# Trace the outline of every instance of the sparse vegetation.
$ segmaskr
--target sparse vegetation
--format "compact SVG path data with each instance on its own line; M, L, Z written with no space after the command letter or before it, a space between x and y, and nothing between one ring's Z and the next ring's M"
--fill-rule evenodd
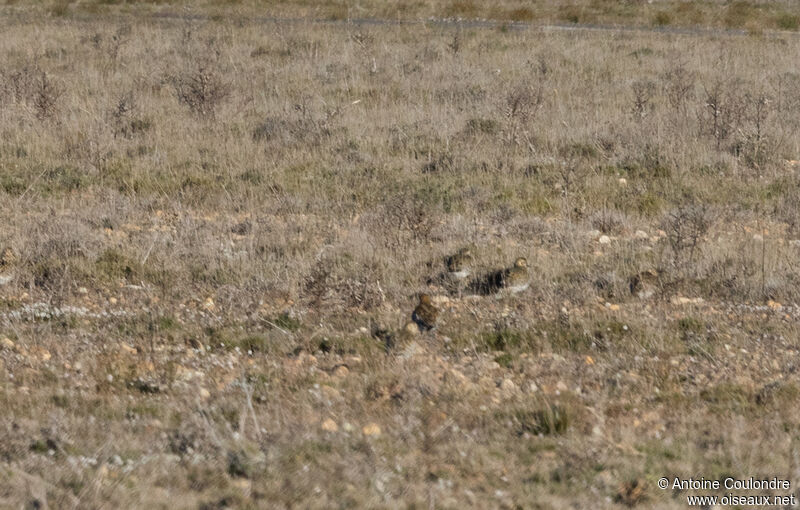
M795 469L798 425L796 369L800 255L798 38L770 30L796 30L798 12L790 2L542 2L415 2L403 15L502 19L508 24L357 24L348 18L397 16L397 2L269 4L277 17L309 14L342 23L276 22L265 29L261 2L4 2L0 78L0 326L0 508L253 508L272 507L559 508L686 507L684 495L654 487L659 476L783 476ZM516 22L630 23L651 28L623 32L522 30ZM434 331L406 327L420 292L430 293L439 315ZM516 295L503 291L502 278L517 256L528 259L530 287ZM471 246L470 274L453 283L443 260ZM674 33L664 27L705 23L748 32Z

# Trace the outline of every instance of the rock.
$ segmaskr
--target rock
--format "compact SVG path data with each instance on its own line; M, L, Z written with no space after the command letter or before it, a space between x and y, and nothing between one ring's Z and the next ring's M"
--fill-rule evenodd
M349 374L349 370L346 366L342 365L340 366L339 366L333 371L333 375L336 377L341 378L345 377Z
M51 353L46 349L40 347L32 348L32 354L37 358L42 361L47 361L51 359Z
M763 240L763 236L759 234L754 234L753 236L753 240L757 242L762 242Z
M341 393L337 389L327 385L321 385L320 389L322 393L327 399L332 400L341 400Z
M624 178L619 178L618 181L620 185L625 186L627 185L627 180Z
M507 393L512 393L516 391L517 387L513 380L507 378L502 381L500 386L501 390Z
M364 426L362 429L363 434L369 436L379 436L382 432L379 425L374 422Z
M9 283L13 280L13 276L11 274L5 273L7 274L0 274L0 286L3 286Z
M215 304L212 298L210 297L209 297L204 301L203 306L206 310L213 311L215 308Z
M699 297L695 298L689 298L682 296L673 296L670 300L672 304L677 305L698 304L703 303L704 299Z
M450 298L444 295L434 295L433 297L432 295L432 300L435 304L440 305L445 305L449 303L450 303Z
M204 373L200 371L191 369L186 367L182 365L176 365L174 373L177 380L186 381L190 381L194 379L202 378L204 375Z
M793 247L800 248L800 239L789 240L788 244Z
M200 387L198 391L200 398L204 400L209 398L211 396L210 392L206 388Z
M131 354L136 354L138 351L134 348L125 343L121 343L119 347L120 347L120 351L122 351Z
M422 348L417 342L410 342L403 351L401 355L402 359L409 359L424 352Z
M6 337L5 337L0 340L0 348L4 349L11 350L15 349L15 343L10 339Z
M248 491L251 489L252 483L250 480L243 478L236 478L229 483L233 486L242 491Z
M118 302L117 298L113 297L110 297L108 300L109 304L114 305L116 305Z
M347 422L345 422L342 427L345 432L352 432L356 429L355 428L351 423Z
M333 421L330 417L322 422L321 427L324 431L331 432L337 432L338 430L338 426L335 421Z
M468 387L470 383L469 379L460 371L454 368L449 371L449 378L458 382L461 386Z
M412 336L416 336L420 331L419 332L419 327L413 322L408 322L404 327L404 332Z
M603 235L598 238L598 242L601 244L609 244L611 243L611 239L610 237L606 235Z
M537 384L534 382L530 382L528 389L529 389L529 392L534 393L538 392L539 388Z
M85 287L80 287L76 290L79 294L84 295L88 294L88 289Z
M775 310L779 310L782 308L782 304L778 302L771 300L769 300L767 304L770 309Z
M649 236L645 231L641 230L637 230L634 234L635 239L645 240L649 240Z

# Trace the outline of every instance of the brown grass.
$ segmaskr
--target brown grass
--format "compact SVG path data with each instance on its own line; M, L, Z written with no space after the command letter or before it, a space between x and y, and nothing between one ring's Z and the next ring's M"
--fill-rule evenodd
M0 41L0 254L0 399L1 507L101 508L432 507L686 507L685 494L657 489L659 476L795 477L797 320L800 85L793 70L800 55L800 40L793 37L734 37L623 33L571 33L413 26L267 25L209 20L32 19L4 18ZM509 265L520 255L531 264L531 288L519 295L481 295L481 278ZM432 293L442 311L436 332L411 338L403 328L421 291ZM476 280L456 290L443 281L443 259L463 246L473 246Z
M251 19L255 17L306 17L331 20L349 20L373 18L426 20L440 18L455 18L467 20L492 20L501 22L570 23L647 26L710 27L746 30L756 33L765 30L797 31L800 9L792 0L765 1L751 0L736 0L732 1L710 0L688 1L682 0L634 1L600 0L564 0L552 1L504 0L497 2L485 2L470 0L438 0L423 2L408 0L393 1L367 0L354 4L340 1L282 0L210 0L192 1L182 0L167 2L159 0L86 0L79 2L72 0L5 0L0 6L13 15L36 12L56 18L67 18L87 14L132 14L207 15L216 20L231 19Z

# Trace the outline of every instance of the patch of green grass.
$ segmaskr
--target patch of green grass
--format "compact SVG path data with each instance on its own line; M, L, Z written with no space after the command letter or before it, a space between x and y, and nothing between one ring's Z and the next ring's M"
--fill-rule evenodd
M532 339L527 333L518 330L506 329L485 333L480 338L478 344L491 351L498 351L517 350L531 343Z
M516 410L510 413L514 421L517 425L519 433L528 433L536 435L561 435L567 432L570 425L570 414L564 406L545 404L534 410L520 409Z
M494 358L495 363L496 362L501 366L505 368L510 368L513 364L514 356L510 353L504 353Z
M31 443L29 447L30 451L40 454L48 454L50 450L58 451L58 447L54 440L49 438L47 439L39 439L35 440Z
M559 11L559 18L560 20L575 24L586 22L586 20L583 15L583 13L579 7L572 5L568 5L566 6L562 6Z
M54 394L51 398L54 405L57 407L65 409L69 407L69 399L66 395L62 393L57 393L59 394Z
M299 319L295 318L291 316L287 313L284 313L272 318L270 321L273 325L284 330L292 332L297 331L301 328L302 324Z
M529 22L535 19L535 12L531 9L527 7L520 7L505 12L503 17L508 20Z
M123 253L118 248L108 248L99 256L95 263L97 271L101 274L110 279L137 279L142 277L144 272L139 262Z
M261 335L248 335L237 341L239 348L245 352L270 352L270 348L273 343L268 337Z
M75 167L64 165L60 165L44 173L41 186L44 191L50 193L61 193L81 190L88 187L90 180L88 175L83 171Z
M796 31L800 26L800 16L790 13L784 12L779 14L775 18L775 24L779 29L784 30Z
M475 134L496 135L500 128L499 124L495 119L481 118L472 118L467 121L465 128L465 132L468 134Z
M346 355L375 356L381 353L385 352L385 346L373 337L365 336L358 336L356 337L336 337L325 339L320 345L321 349L326 349L330 352L341 355Z
M752 22L757 19L758 7L754 4L745 0L738 0L730 3L727 8L723 20L726 26L733 28L743 28L748 22Z
M759 390L755 396L755 401L758 406L774 409L789 409L800 396L800 389L795 383L789 382L775 382L766 385Z
M653 18L652 24L656 26L664 26L672 24L673 19L672 15L666 11L659 11Z
M650 56L654 54L654 49L647 47L641 47L629 53L628 55L637 58L645 57L646 56Z
M177 320L173 316L169 315L160 316L157 321L158 328L163 331L175 330L180 326Z
M552 349L558 352L585 352L589 350L593 347L595 340L582 325L575 323L564 324L556 320L551 321L544 321L536 325L536 335L540 337L543 342L548 342Z
M744 414L753 410L753 396L751 391L745 387L738 384L725 382L703 389L700 393L700 398L706 403L711 405L712 410L720 414L732 413L737 414Z
M150 418L159 418L164 415L164 411L161 407L150 402L138 402L127 407L125 414L126 416L139 418L143 417Z
M689 316L679 319L678 324L678 328L685 341L688 337L700 335L705 331L705 325L702 320Z
M0 190L12 196L18 196L25 192L28 187L28 185L22 177L11 173L4 173L0 177Z

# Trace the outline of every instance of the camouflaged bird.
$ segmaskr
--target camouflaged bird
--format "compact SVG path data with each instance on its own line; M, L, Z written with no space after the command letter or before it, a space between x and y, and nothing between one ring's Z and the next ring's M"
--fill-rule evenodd
M636 296L640 299L644 300L650 298L656 293L659 283L659 275L657 271L647 270L631 276L628 280L629 288L631 294Z
M527 261L524 257L520 257L515 260L514 265L506 270L503 275L502 284L503 287L513 293L518 293L526 290L529 286L530 279Z
M0 254L0 286L4 286L13 280L14 277L11 271L14 265L17 261L17 257L11 248L5 248Z
M450 277L456 280L462 280L470 275L472 262L472 254L470 248L462 248L455 254L446 258L445 260L448 273Z
M421 331L428 331L433 329L436 325L439 313L439 311L433 304L430 295L422 293L419 298L419 303L412 314L412 319L417 325Z
M13 265L17 260L17 258L13 250L9 246L2 251L0 255L0 267L9 266Z

